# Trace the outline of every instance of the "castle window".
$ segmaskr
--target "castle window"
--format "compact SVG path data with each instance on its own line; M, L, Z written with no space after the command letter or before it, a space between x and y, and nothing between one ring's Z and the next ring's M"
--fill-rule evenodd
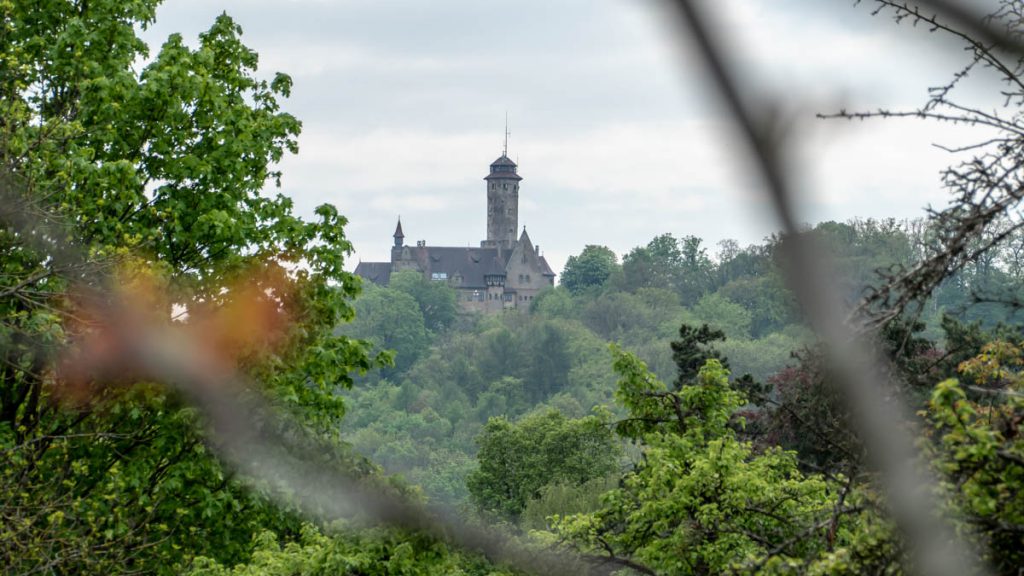
M447 273L445 272L435 272L431 274L431 279L437 281L443 280L447 280Z
M507 183L503 183L503 190L507 190L508 189L508 185Z
M528 273L525 277L526 282L529 283L530 281L530 276Z

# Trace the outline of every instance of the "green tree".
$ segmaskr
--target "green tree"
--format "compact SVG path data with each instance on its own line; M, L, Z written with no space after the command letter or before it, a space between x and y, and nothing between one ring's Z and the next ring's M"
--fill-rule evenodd
M682 302L686 305L696 302L708 293L714 288L715 266L707 254L706 249L701 246L702 240L696 236L688 235L678 240L680 253L681 269L676 282L676 289L680 296Z
M157 0L40 2L13 0L0 2L0 152L3 186L22 194L34 215L64 230L91 261L72 267L52 249L29 245L6 223L0 230L0 495L0 564L12 573L178 573L193 554L233 563L247 558L253 533L268 528L285 536L297 534L298 520L242 485L207 452L195 412L164 387L142 382L107 388L102 381L90 381L86 406L61 405L55 355L82 326L75 323L68 287L97 268L118 273L112 280L145 301L152 321L170 325L172 313L189 312L174 325L182 329L232 313L219 342L210 330L193 332L246 370L272 400L303 415L304 432L333 438L344 407L335 390L351 382L353 372L373 367L364 344L333 334L333 327L352 316L358 282L341 267L350 247L343 233L344 218L329 204L317 208L311 222L292 215L292 200L262 191L280 176L270 167L295 148L300 122L280 109L279 99L288 95L292 81L281 73L266 81L256 75L257 55L240 42L240 28L226 15L219 16L193 49L174 34L146 65L147 48L135 32L153 22ZM254 315L246 303L288 313L291 322L280 329L275 347L265 343L263 331L239 334Z
M1020 426L1024 417L1024 377L1021 372L1024 362L1024 353L1019 346L1006 342L994 341L985 345L979 355L961 363L959 369L962 379L977 384L972 389L953 379L943 381L934 388L928 406L928 416L934 428L929 432L935 441L930 445L937 468L945 475L946 489L955 496L950 504L966 533L976 535L987 544L989 563L1001 574L1014 574L1024 563L1024 549L1021 545L1021 528L1024 524L1024 501L1020 497L1020 488L1024 481L1024 435Z
M671 343L673 359L677 369L676 388L680 389L694 381L699 371L709 359L714 359L721 363L724 368L728 369L729 364L725 357L713 346L713 342L724 342L727 338L723 331L704 324L697 328L684 324L679 327L679 339Z
M752 315L745 308L716 293L702 297L692 308L692 312L699 321L721 330L731 339L744 339L749 338L752 321Z
M625 286L630 290L634 290L645 287L650 288L659 288L675 290L677 284L678 276L682 266L683 258L676 239L670 234L664 234L652 239L645 247L636 247L623 257L623 270Z
M394 366L381 371L382 375L387 376L407 370L426 350L430 343L430 339L421 310L415 299L406 292L372 285L355 303L355 321L341 328L340 332L349 336L373 342L377 350L394 352Z
M835 487L820 476L804 476L797 467L795 454L775 448L756 454L750 443L737 440L735 413L747 400L729 385L728 373L716 359L708 360L693 381L676 392L669 391L634 355L615 349L615 368L621 377L617 397L629 411L626 421L635 425L619 427L626 436L643 442L644 459L620 481L620 487L604 495L602 508L596 512L552 518L557 533L576 548L610 562L659 574L711 574L765 570L784 572L810 562L812 573L854 573L886 562L894 552L887 527L871 514L859 511L864 494L847 494L845 506Z
M479 509L513 520L517 520L529 501L540 496L542 487L555 483L583 484L593 479L602 477L617 469L620 451L608 426L607 414L594 415L579 419L569 419L554 409L530 415L515 423L501 417L489 419L477 441L479 446L478 458L479 468L469 475L467 484L472 500Z
M197 558L187 576L287 576L325 574L358 574L366 576L426 576L440 574L509 576L514 572L493 568L482 559L468 554L456 553L416 535L398 535L382 530L333 530L329 537L313 526L307 524L302 527L300 539L283 545L273 532L262 532L255 537L253 559L249 563L227 567L209 558Z
M692 305L713 288L715 279L715 266L701 245L702 240L694 236L687 236L677 239L669 233L654 237L646 246L635 248L624 256L622 268L626 288L633 291L643 288L655 288L668 289L676 292L684 305Z
M571 292L576 294L593 289L603 287L619 267L617 257L614 252L605 246L587 245L578 256L569 256L561 276L561 285Z
M455 291L444 283L435 281L426 280L422 274L411 270L404 270L392 274L389 283L389 288L403 292L414 298L418 305L423 316L425 327L432 332L440 332L452 325L458 315L458 307Z

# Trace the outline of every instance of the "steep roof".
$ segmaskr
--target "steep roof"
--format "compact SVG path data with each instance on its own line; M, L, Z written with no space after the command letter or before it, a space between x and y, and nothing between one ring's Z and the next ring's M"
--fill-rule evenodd
M523 229L518 242L524 246L528 246L531 251L533 250L533 245L530 239L524 224Z
M496 248L428 247L419 247L417 256L420 266L429 274L445 273L449 279L457 275L461 276L462 280L458 287L465 288L486 288L486 276L493 275L505 275L506 261L511 251Z
M390 262L360 262L357 266L354 272L357 275L379 285L387 285L390 280L392 265Z
M544 256L539 256L539 261L541 268L542 275L554 277L557 274L555 274L546 260Z
M402 228L400 219L399 218L396 228L395 232L393 236L395 238L404 238L404 234Z
M537 252L524 226L520 237L518 241L518 245L523 247L524 250L535 255L537 260L537 264L543 276L555 276L555 274L546 260L546 259Z

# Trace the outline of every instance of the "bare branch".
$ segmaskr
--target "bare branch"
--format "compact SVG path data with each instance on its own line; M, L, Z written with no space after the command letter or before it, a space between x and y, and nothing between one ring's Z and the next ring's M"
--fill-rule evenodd
M738 129L746 140L782 228L791 238L787 276L816 330L829 347L837 375L836 382L851 405L857 426L873 463L883 474L883 484L895 522L911 546L915 564L921 573L953 576L975 572L974 567L981 566L979 557L942 522L934 520L939 508L934 496L937 481L915 465L919 456L905 410L891 394L895 388L889 380L888 362L862 343L841 316L844 306L827 277L825 262L816 254L808 239L800 234L791 200L793 196L784 175L780 156L785 148L771 117L757 111L739 95L758 92L750 89L741 89L713 38L699 4L691 0L674 1L688 36L693 39L710 75Z

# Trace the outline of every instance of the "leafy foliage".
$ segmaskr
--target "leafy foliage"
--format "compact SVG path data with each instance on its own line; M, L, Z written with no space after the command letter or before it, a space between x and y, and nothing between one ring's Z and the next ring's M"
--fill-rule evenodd
M579 256L570 256L567 261L561 277L561 284L572 293L580 293L584 291L602 287L614 275L618 268L618 258L608 247L593 245L587 245Z
M272 532L262 532L254 537L255 548L250 563L226 567L209 558L197 557L187 575L192 576L284 576L322 574L357 574L369 576L429 576L437 574L448 574L460 576L499 576L513 574L508 571L495 569L479 558L453 552L441 545L416 535L379 530L333 529L329 535L324 534L311 525L302 526L300 539L282 545Z
M76 303L77 283L105 274L146 318L202 340L225 364L241 367L273 402L303 418L295 436L310 435L336 444L338 460L372 473L374 468L344 453L335 432L345 408L335 391L375 364L364 344L332 333L339 322L351 319L359 284L342 266L350 247L343 233L344 220L331 205L320 206L310 222L293 215L291 199L262 192L280 177L270 166L296 148L300 122L279 108L292 83L285 74L264 81L256 73L257 55L240 41L240 28L226 15L219 16L193 49L173 34L147 65L135 67L148 51L135 32L153 21L157 1L28 2L1 1L0 151L6 184L22 192L34 216L65 232L89 260L77 264L29 242L12 228L0 228L0 470L0 562L8 572L89 573L179 573L194 554L232 563L249 557L252 534L269 529L288 539L298 533L299 522L288 510L272 505L221 467L207 451L196 414L168 390L125 373L112 377L78 370L98 350L89 347L103 321ZM63 350L80 341L77 353Z
M933 452L937 465L947 478L947 489L955 495L953 506L968 530L982 537L990 554L989 561L1002 574L1013 574L1024 562L1024 504L1020 497L1020 487L1024 481L1024 438L1020 426L1024 418L1024 398L1021 394L1024 382L1020 372L1024 356L1019 346L1005 342L993 341L986 345L978 356L962 363L959 368L964 378L976 381L982 387L973 400L959 382L952 379L943 381L936 386L929 401L927 415L933 426L931 433L935 441Z
M545 487L554 484L582 485L605 476L617 469L619 450L604 413L579 419L568 419L556 410L531 414L515 424L501 417L489 419L478 441L480 448L477 458L480 467L468 476L467 485L473 502L480 509L514 520L518 518L530 500L537 499Z
M396 272L390 277L389 288L408 294L415 300L422 314L425 328L432 332L443 331L454 323L458 310L455 291L443 283L426 280L423 275L410 270Z
M593 513L554 518L555 530L571 545L617 563L657 574L702 574L763 569L784 571L798 564L831 564L836 549L854 545L859 524L872 521L870 515L862 518L860 505L849 505L863 498L817 475L805 476L799 471L794 453L775 448L757 454L750 443L737 440L734 415L747 400L728 383L728 373L717 360L709 359L691 383L672 393L633 355L616 349L615 367L621 378L617 397L629 410L626 427L619 427L627 436L642 442L645 457L603 500L603 508ZM885 548L876 547L872 554L884 556ZM848 573L867 566L845 568Z

